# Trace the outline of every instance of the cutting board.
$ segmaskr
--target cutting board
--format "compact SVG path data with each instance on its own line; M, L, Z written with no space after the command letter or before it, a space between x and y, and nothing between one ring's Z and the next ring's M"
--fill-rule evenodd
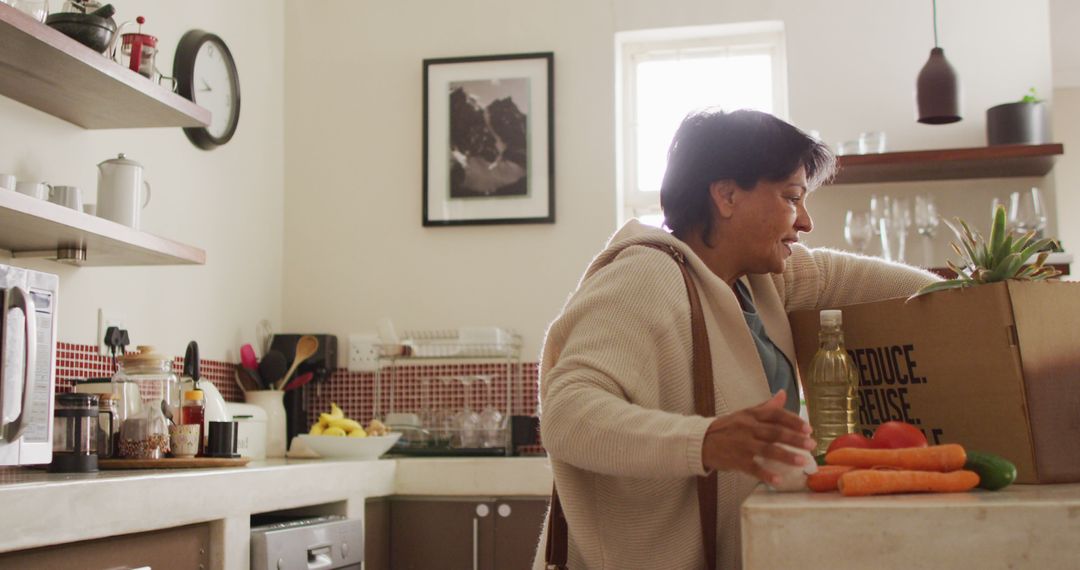
M98 463L99 469L105 470L112 469L173 469L206 468L239 467L246 465L251 459L247 457L231 458L199 457L189 457L187 458L136 459L99 459Z

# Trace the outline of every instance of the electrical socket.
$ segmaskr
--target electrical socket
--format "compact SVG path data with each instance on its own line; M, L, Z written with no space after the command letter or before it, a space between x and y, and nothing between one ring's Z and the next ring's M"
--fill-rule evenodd
M378 351L379 339L377 335L373 333L354 333L349 335L349 347L348 370L355 372L372 372L376 370L378 366Z
M99 354L103 356L110 356L110 349L105 343L105 332L109 327L114 326L124 330L125 327L124 322L125 320L123 316L112 312L106 312L104 308L99 308L98 313L98 321L97 342L99 350Z

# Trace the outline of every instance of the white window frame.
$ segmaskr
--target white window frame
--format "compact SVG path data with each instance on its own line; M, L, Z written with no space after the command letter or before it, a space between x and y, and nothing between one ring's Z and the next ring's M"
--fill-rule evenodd
M773 114L787 121L788 113L786 50L783 23L778 21L761 22L620 32L616 34L616 178L618 221L620 226L629 218L661 214L659 192L640 190L637 175L636 66L639 62L662 59L678 59L719 54L767 53L771 56L773 88Z

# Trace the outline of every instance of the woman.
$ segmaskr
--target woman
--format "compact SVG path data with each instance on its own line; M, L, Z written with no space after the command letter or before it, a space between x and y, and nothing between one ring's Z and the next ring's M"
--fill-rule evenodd
M937 278L911 267L829 250L811 250L799 244L799 235L814 227L805 205L812 190L834 173L835 159L825 146L775 117L755 111L706 111L689 115L681 124L670 147L660 199L670 233L631 221L618 231L590 265L572 297L547 332L541 363L541 429L569 530L568 568L703 568L705 561L696 487L698 477L715 470L718 474L717 561L720 568L740 567L739 506L759 481L772 482L776 476L754 462L756 455L800 466L801 457L775 444L813 449L809 426L800 418L793 341L786 313L797 309L823 308L908 295ZM687 292L678 266L669 253L640 245L646 243L672 246L687 258L688 268L701 299L712 358L716 418L694 415L690 310ZM543 548L537 557L537 568L544 560Z

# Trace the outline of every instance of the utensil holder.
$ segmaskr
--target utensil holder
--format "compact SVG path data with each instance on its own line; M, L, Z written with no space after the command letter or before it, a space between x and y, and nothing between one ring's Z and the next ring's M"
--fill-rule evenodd
M266 458L281 458L285 456L287 443L286 438L286 413L283 401L284 391L280 390L258 390L245 392L245 402L261 407L267 413Z

